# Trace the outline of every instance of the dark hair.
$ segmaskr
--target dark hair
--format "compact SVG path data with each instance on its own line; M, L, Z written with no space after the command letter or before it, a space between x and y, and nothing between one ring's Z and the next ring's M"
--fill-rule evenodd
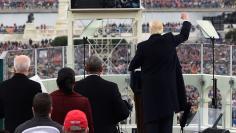
M56 81L57 83L58 88L59 86L59 90L61 90L65 93L68 94L72 93L75 81L75 73L73 69L66 67L61 69L60 69L58 73L58 76Z
M100 58L96 56L92 55L94 56L91 56L87 59L86 64L86 71L91 72L89 73L98 72L100 71L102 66L102 62Z
M34 113L37 115L43 116L47 116L50 113L52 104L52 100L50 95L46 93L38 93L34 96L33 103Z

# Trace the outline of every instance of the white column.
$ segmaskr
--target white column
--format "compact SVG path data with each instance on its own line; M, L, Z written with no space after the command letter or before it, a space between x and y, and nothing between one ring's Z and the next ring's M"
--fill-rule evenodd
M69 10L68 13L68 45L66 49L66 53L67 57L66 55L67 62L66 66L71 68L74 69L74 51L73 36L73 20L72 22L73 18L71 17L73 17L71 12Z
M67 0L59 0L58 10L58 14L55 29L56 27L57 34L56 32L57 36L65 35L67 34L66 32L68 28L68 20L67 22L68 17L69 3L69 1Z

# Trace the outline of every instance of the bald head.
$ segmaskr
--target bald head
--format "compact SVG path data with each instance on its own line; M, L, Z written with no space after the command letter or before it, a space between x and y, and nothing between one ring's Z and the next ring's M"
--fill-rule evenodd
M150 30L151 34L161 34L163 31L163 23L161 21L157 20L152 22L151 23Z
M28 73L30 65L30 58L28 56L24 55L18 55L20 56L15 56L14 61L14 68L16 73L20 73L23 74L28 75Z

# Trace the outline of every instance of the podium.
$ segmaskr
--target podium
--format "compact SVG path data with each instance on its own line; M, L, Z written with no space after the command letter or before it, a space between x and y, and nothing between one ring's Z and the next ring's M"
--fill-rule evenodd
M188 121L186 126L184 130L185 133L230 133L229 130L224 129L222 124L222 117L224 113L221 109L217 109L205 107L203 108L198 108L198 110L194 113L193 110L191 110L192 114L194 114L193 117ZM208 117L202 117L204 113Z

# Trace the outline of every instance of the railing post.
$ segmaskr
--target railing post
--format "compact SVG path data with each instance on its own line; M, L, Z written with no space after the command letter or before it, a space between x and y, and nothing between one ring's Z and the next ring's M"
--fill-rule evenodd
M34 68L35 72L35 75L39 74L37 72L38 57L37 58L38 53L37 55L37 49L34 49L35 53L34 51L35 55L34 53L35 57L34 55L35 59L35 70Z
M204 52L204 44L202 42L201 47L201 51L200 49L201 55L200 54L201 60L201 74L205 73L204 72L203 67L203 62L204 64L203 60L204 62L204 56L203 58L204 54L203 56Z
M232 66L233 64L233 47L234 46L230 45L230 75L231 77L233 73L232 69L233 70Z

